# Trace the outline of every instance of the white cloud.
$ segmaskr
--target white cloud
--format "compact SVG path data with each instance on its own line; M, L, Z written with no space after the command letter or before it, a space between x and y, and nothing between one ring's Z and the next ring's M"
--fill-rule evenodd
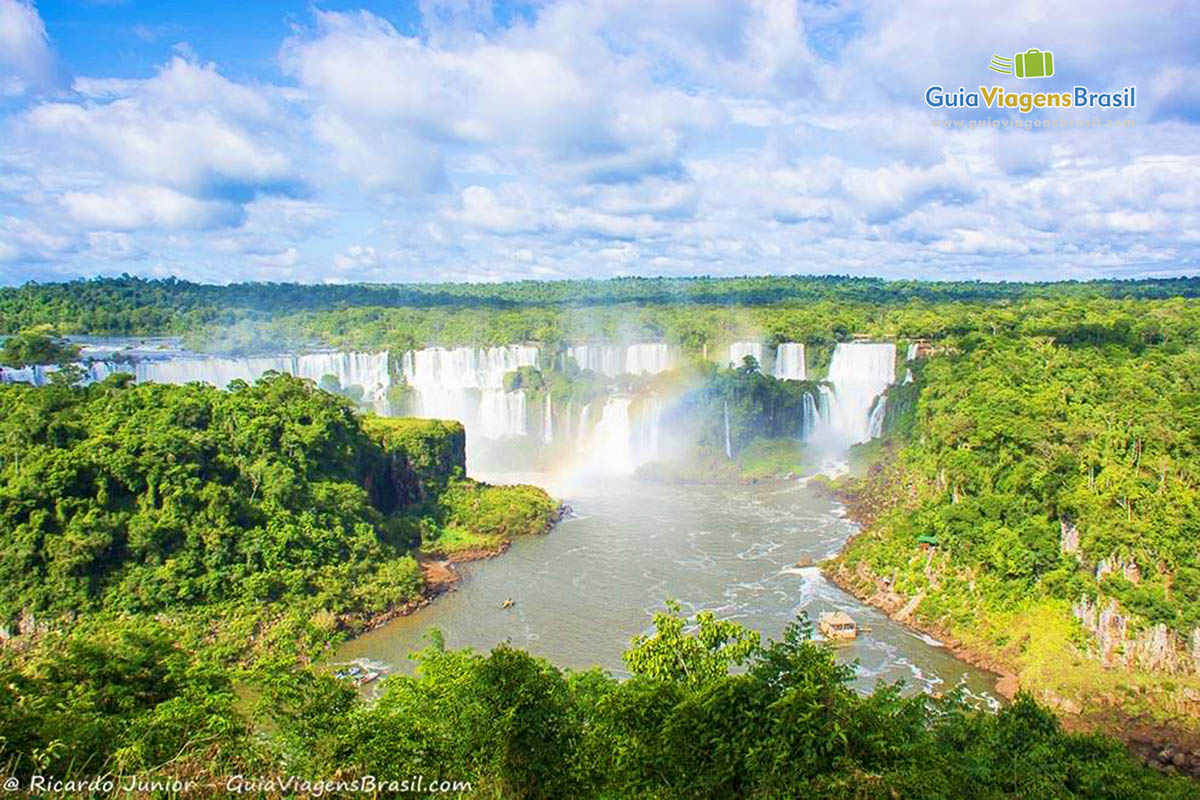
M234 80L226 70L202 61L204 43L195 41L147 78L83 75L55 95L27 92L0 115L0 259L7 259L3 280L35 261L66 274L118 270L219 279L383 280L430 279L497 280L537 275L837 272L934 277L1054 277L1194 270L1200 246L1200 164L1196 162L1200 22L1183 0L1153 11L1116 2L1016 3L995 14L976 3L918 0L903 7L875 0L815 3L786 0L581 0L540 3L506 18L482 0L425 0L419 24L404 29L369 11L319 11L278 45L284 84ZM1133 128L1057 131L934 129L922 96L925 85L989 80L988 57L1031 46L1054 50L1061 81L1140 86ZM45 87L55 65L45 32L31 5L0 0L0 14L18 15L26 50L0 51L0 85Z
M80 166L97 167L126 179L161 183L182 191L200 192L229 183L253 186L288 180L292 175L288 158L254 128L271 123L272 105L260 94L222 78L212 65L201 66L176 58L152 78L128 87L125 94L108 102L55 102L36 105L20 120L28 138L35 139L42 155L57 154Z
M75 221L92 228L129 231L141 228L185 229L209 229L233 226L241 221L241 208L232 204L197 199L165 187L138 185L127 185L100 192L68 192L61 197L62 206Z
M19 94L32 88L48 88L54 80L55 63L44 25L35 7L23 0L0 0L0 94Z

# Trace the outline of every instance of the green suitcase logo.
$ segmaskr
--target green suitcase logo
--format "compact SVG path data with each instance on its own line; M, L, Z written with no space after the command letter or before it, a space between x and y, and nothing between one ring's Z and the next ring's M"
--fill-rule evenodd
M1032 48L1023 53L1017 53L1014 57L1010 58L997 55L993 55L988 67L993 71L1004 74L1014 74L1019 79L1049 77L1054 74L1054 65L1053 54L1049 51L1042 51L1036 48Z

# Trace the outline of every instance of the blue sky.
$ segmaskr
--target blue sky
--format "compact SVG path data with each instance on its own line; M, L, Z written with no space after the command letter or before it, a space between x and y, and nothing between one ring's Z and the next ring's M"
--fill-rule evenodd
M1200 241L1200 3L1014 2L1003 7L959 1L621 0L495 4L474 0L395 2L42 2L0 0L0 283L126 273L202 280L409 281L756 273L840 273L922 278L1049 279L1196 274ZM1122 123L1051 129L969 128L972 119L1012 120L1026 116L1007 110L930 110L923 100L931 84L1036 91L1138 89L1135 110L1037 111L1027 117L1047 123ZM1032 47L1054 51L1056 75L1025 81L987 71L988 60Z

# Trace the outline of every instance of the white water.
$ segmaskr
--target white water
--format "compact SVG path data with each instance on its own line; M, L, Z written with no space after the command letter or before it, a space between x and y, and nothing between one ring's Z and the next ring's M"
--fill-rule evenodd
M589 466L597 471L610 474L631 474L637 465L634 459L629 409L631 402L629 397L613 397L604 403L600 420L590 434L587 448L590 458Z
M543 416L543 425L542 440L543 444L551 444L553 441L553 431L552 404L549 392L546 392Z
M878 424L873 435L873 411L877 407L876 400L895 380L895 345L891 343L856 343L840 343L835 348L827 379L833 388L822 387L821 399L823 406L821 416L822 424L814 434L851 444L865 442L877 434L882 422L882 403L878 405Z
M870 414L868 424L868 437L872 439L879 437L882 433L883 424L886 413L886 407L887 399L886 395L881 395L875 404Z
M136 378L139 383L146 382L177 384L203 382L224 389L231 381L240 380L252 383L269 371L284 373L319 383L325 375L335 376L341 387L360 386L364 391L363 399L368 403L385 404L390 381L387 351L377 353L355 352L336 352L242 358L206 357L188 357L137 361Z
M918 346L915 342L909 344L907 348L906 359L908 361L912 361L917 357L918 351Z
M807 379L806 370L805 349L803 343L781 343L777 347L774 374L777 379L802 381Z
M483 348L460 347L452 349L437 347L407 352L402 359L402 370L405 380L415 391L414 416L458 420L467 427L469 435L487 439L499 439L526 435L527 429L524 390L504 391L503 384L504 375L523 367L537 366L539 351L535 346L511 345L503 347Z
M729 419L728 402L725 400L723 409L724 411L724 435L725 453L728 459L732 457Z
M803 417L801 421L800 439L809 440L816 429L821 418L819 409L816 401L811 393L805 393L804 398Z
M57 365L36 365L19 368L0 367L0 383L27 383L37 386L43 386L49 383L49 376L59 369ZM118 372L133 373L133 365L107 361L93 361L88 363L83 363L76 365L84 370L83 383L100 382L109 376Z
M578 445L580 449L585 449L586 447L589 430L587 424L590 413L591 404L587 402L580 410L576 437Z
M636 404L629 396L614 396L605 400L598 420L593 428L587 429L588 407L581 412L579 444L583 472L610 475L630 475L639 465L658 458L659 448L661 404L653 395Z
M150 382L173 384L203 382L224 389L233 379L252 383L271 370L318 382L326 375L334 375L342 387L361 386L364 392L364 400L371 403L385 403L390 380L388 368L388 352L356 352L334 352L242 358L206 357L193 355L138 360L135 364L111 361L93 361L77 365L85 371L83 383L98 382L117 372L134 373L137 383ZM33 366L20 369L0 369L0 383L27 382L38 386L46 384L57 366Z
M527 424L525 395L522 390L507 392L500 390L484 390L480 396L478 432L479 436L485 439L495 440L516 436L527 435Z
M574 359L581 369L587 369L611 377L627 374L656 374L670 369L673 364L672 353L667 343L640 343L627 345L591 344L584 344L568 347L567 356Z
M744 357L748 355L753 357L760 366L763 364L764 345L760 342L736 342L730 345L729 352L729 362L732 367L736 368L742 365Z

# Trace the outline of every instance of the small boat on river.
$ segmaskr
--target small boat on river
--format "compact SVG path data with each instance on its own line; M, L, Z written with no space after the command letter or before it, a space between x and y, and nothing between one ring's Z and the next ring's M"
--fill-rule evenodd
M829 640L851 640L857 638L858 628L852 617L841 611L821 613L818 623L818 630Z

